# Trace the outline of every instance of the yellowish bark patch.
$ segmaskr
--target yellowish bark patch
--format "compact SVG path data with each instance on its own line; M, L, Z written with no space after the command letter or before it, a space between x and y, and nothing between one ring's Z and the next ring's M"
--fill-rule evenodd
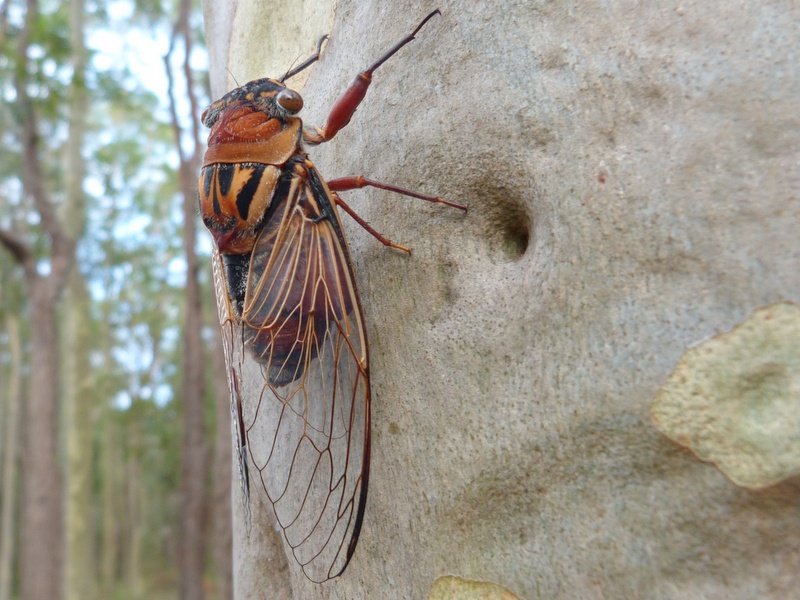
M702 460L712 462L738 486L754 489L763 488L800 473L800 306L785 302L763 307L729 332L718 335L687 351L655 397L651 409L656 427L667 436L690 449Z

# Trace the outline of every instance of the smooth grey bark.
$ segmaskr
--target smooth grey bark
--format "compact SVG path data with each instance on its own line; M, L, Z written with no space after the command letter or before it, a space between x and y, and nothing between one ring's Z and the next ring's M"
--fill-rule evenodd
M754 493L742 489L659 434L649 420L650 401L687 346L735 325L760 305L800 297L800 255L797 251L800 127L796 107L800 87L796 63L800 26L796 10L779 1L735 6L722 2L533 2L442 4L443 15L376 73L371 91L348 127L329 143L312 150L311 157L325 178L358 174L465 203L469 216L379 192L353 192L346 200L380 232L415 250L411 258L385 249L345 217L370 335L373 406L372 474L365 523L355 557L342 577L321 587L307 582L289 560L294 598L423 598L441 574L496 581L525 598L784 598L798 586L796 480ZM206 11L214 96L232 87L226 68L240 81L281 74L295 58L309 53L320 33L332 35L303 90L305 122L319 125L347 83L436 6L344 0L330 7L334 26L307 35L302 48L291 47L302 27L318 22L297 6L233 1ZM235 532L237 590L256 588L271 576L242 559L260 540L248 539L240 521Z

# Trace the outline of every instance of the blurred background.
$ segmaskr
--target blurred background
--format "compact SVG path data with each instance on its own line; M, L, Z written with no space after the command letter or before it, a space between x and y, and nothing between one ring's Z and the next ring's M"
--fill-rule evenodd
M209 266L210 241L198 225L195 183L206 133L197 116L209 102L201 4L187 0L7 0L0 2L0 136L0 563L0 599L230 598L230 453L228 405L222 358L216 349L217 322Z

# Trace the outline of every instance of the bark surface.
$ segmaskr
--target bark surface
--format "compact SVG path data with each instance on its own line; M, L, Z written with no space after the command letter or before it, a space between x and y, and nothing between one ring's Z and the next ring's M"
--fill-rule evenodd
M784 598L796 593L800 571L798 488L796 479L756 492L742 489L657 432L650 419L650 402L687 347L739 323L757 308L780 300L800 300L800 255L797 251L800 128L797 60L800 18L780 1L734 6L725 2L514 2L441 4L442 15L377 72L364 104L337 138L310 153L325 178L358 174L467 204L469 215L371 190L348 193L345 198L377 231L415 251L411 257L385 249L356 225L346 221L370 336L373 406L372 474L364 528L353 560L342 577L321 587L308 583L288 561L295 598L423 598L442 574L496 582L524 598ZM206 13L214 97L240 83L262 76L280 77L294 60L310 54L320 33L332 34L303 89L305 124L322 125L333 102L354 77L437 6L343 0L311 15L295 4L242 2L214 3ZM270 529L253 527L248 540L241 519L234 533L238 598L272 576L248 553ZM253 504L253 520L267 511Z

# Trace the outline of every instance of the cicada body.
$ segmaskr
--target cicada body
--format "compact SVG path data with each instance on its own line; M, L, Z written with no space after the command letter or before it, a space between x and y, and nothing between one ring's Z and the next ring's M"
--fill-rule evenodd
M319 582L341 575L353 554L363 522L369 474L370 432L370 394L367 337L350 254L336 206L342 207L385 244L404 250L376 233L344 204L336 192L370 185L461 208L455 204L358 177L324 181L306 155L304 145L326 142L347 124L370 84L372 72L412 38L436 11L369 69L361 73L333 108L323 128L305 128L297 114L304 104L300 95L282 82L315 60L316 56L279 80L260 78L232 91L206 109L201 119L211 130L198 186L201 215L214 240L214 270L225 349L245 497L255 484L271 505L289 548L308 579ZM256 389L247 388L246 381L256 379Z

